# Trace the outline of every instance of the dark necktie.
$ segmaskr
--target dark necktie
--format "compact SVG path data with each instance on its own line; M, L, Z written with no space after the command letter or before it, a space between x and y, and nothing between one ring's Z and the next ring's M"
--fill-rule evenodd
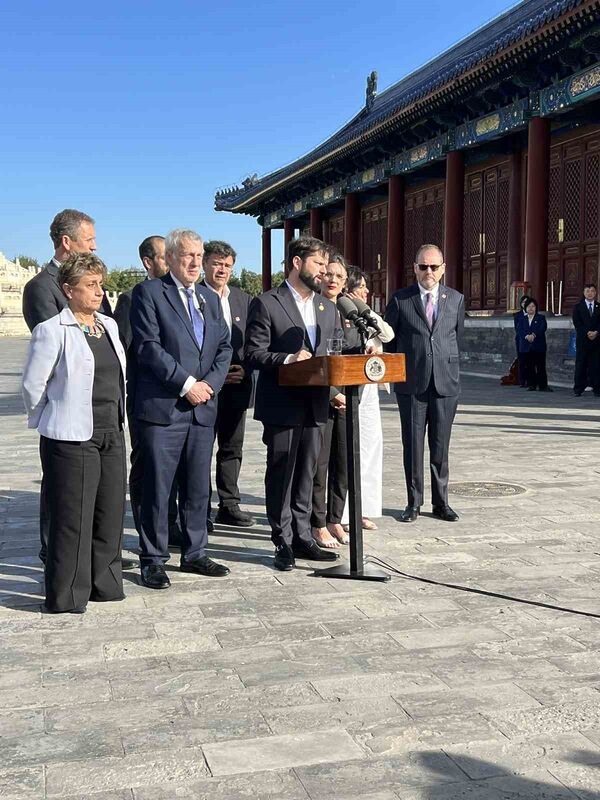
M590 315L591 317L593 314L594 308L592 303L588 303L588 307Z
M202 348L204 336L204 321L201 315L197 309L194 302L194 295L195 291L193 287L185 288L185 291L187 296L188 308L194 331L194 335L199 348Z

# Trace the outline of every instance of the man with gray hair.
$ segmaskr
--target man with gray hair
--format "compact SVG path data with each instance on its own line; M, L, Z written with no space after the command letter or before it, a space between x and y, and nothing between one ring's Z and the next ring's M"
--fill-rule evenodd
M147 588L166 589L171 585L163 564L168 560L168 510L170 492L176 473L179 481L182 540L180 570L213 577L228 575L230 569L213 561L206 555L208 491L218 393L225 382L232 355L229 333L218 296L206 287L197 285L202 265L203 240L195 231L178 229L168 234L165 241L165 256L170 271L163 277L138 284L132 294L131 322L137 367L137 378L133 412L137 422L144 466L140 540L141 581Z

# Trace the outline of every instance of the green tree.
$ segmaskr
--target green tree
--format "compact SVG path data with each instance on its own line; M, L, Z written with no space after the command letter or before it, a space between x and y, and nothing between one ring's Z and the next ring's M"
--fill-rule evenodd
M279 287L283 283L285 279L285 275L283 271L279 271L272 274L272 287L275 288Z
M130 268L122 270L116 269L108 272L107 278L104 283L105 290L112 292L124 292L130 289L145 278L146 272L141 269Z
M39 268L40 266L39 262L35 258L27 256L23 254L19 254L14 257L13 262L19 260L20 264L24 267L32 267Z
M249 294L254 297L262 293L262 279L261 275L246 269L242 269L240 275L240 288Z

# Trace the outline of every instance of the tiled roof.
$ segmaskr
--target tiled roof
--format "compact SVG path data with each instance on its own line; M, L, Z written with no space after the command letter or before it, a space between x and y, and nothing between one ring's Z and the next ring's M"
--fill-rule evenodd
M255 179L243 187L220 193L216 197L216 207L227 211L249 200L255 195L341 147L368 133L369 129L375 127L405 108L459 77L475 67L491 59L498 53L516 44L565 13L583 4L586 0L524 0L470 35L456 45L378 95L368 111L365 107L347 124L322 144L303 157L259 180Z

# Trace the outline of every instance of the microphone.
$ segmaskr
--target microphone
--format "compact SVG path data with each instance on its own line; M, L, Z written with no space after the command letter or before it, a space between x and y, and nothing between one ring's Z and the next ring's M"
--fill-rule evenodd
M381 329L370 307L366 303L359 299L355 298L353 302L356 307L359 314L378 334L382 333Z
M344 295L340 295L337 299L336 304L341 314L358 328L360 332L368 336L369 332L367 324L359 313L357 306L354 301Z

